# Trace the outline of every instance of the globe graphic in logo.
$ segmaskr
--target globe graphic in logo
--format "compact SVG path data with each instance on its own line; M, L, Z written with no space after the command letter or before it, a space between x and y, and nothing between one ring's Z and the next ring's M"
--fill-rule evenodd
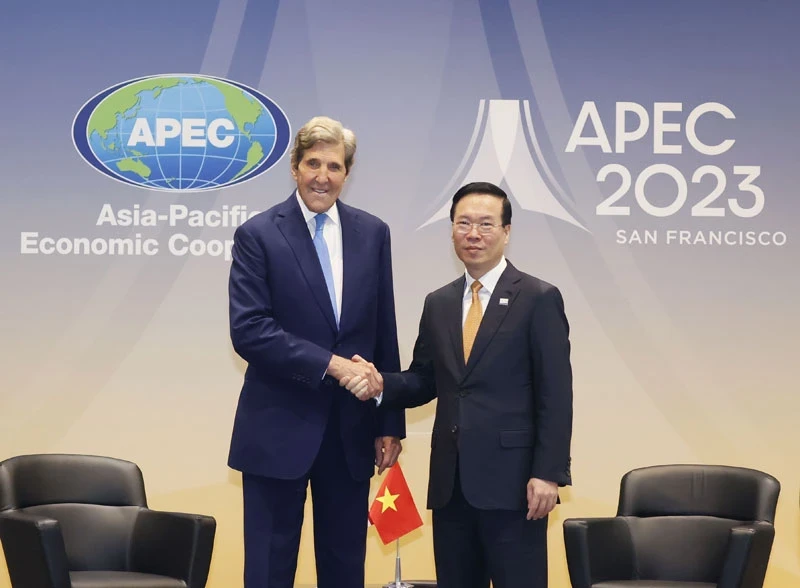
M289 122L279 106L257 91L235 82L209 76L191 75L160 75L128 81L103 91L84 105L73 123L73 139L79 152L87 162L101 172L123 182L150 189L170 191L196 191L216 189L245 181L269 169L284 155L290 140Z

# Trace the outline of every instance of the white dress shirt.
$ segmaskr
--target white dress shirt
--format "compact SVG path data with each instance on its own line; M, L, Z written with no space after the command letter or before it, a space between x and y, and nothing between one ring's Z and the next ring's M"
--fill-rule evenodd
M500 277L507 266L507 262L504 255L498 264L492 269L478 279L482 287L478 292L478 296L482 307L482 315L485 314L489 301ZM465 269L466 280L465 283L465 288L462 301L462 327L466 320L467 314L472 302L471 284L475 281Z
M333 276L336 301L336 316L341 317L343 278L343 257L341 224L336 203L324 213L329 217L323 228L323 235L329 254ZM296 197L310 233L312 240L316 231L316 213L308 209L308 208L295 190Z

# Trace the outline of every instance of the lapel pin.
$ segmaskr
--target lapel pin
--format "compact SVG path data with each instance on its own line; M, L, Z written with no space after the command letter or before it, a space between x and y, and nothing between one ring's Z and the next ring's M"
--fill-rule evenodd
M499 301L499 305L504 306L508 306L508 298L500 298Z

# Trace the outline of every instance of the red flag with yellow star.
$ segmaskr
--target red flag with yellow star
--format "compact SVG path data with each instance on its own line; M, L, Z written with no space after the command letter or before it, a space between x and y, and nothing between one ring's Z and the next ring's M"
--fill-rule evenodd
M395 463L387 472L369 511L369 520L375 527L383 543L387 544L412 531L423 525L423 523L401 469L399 463Z

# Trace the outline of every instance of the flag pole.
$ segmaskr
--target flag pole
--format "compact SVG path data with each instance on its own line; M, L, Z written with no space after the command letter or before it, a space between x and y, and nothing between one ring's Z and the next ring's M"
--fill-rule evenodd
M393 582L388 584L383 587L385 588L414 588L413 584L410 584L402 581L401 576L400 542L398 537L395 542L396 542L395 578Z

